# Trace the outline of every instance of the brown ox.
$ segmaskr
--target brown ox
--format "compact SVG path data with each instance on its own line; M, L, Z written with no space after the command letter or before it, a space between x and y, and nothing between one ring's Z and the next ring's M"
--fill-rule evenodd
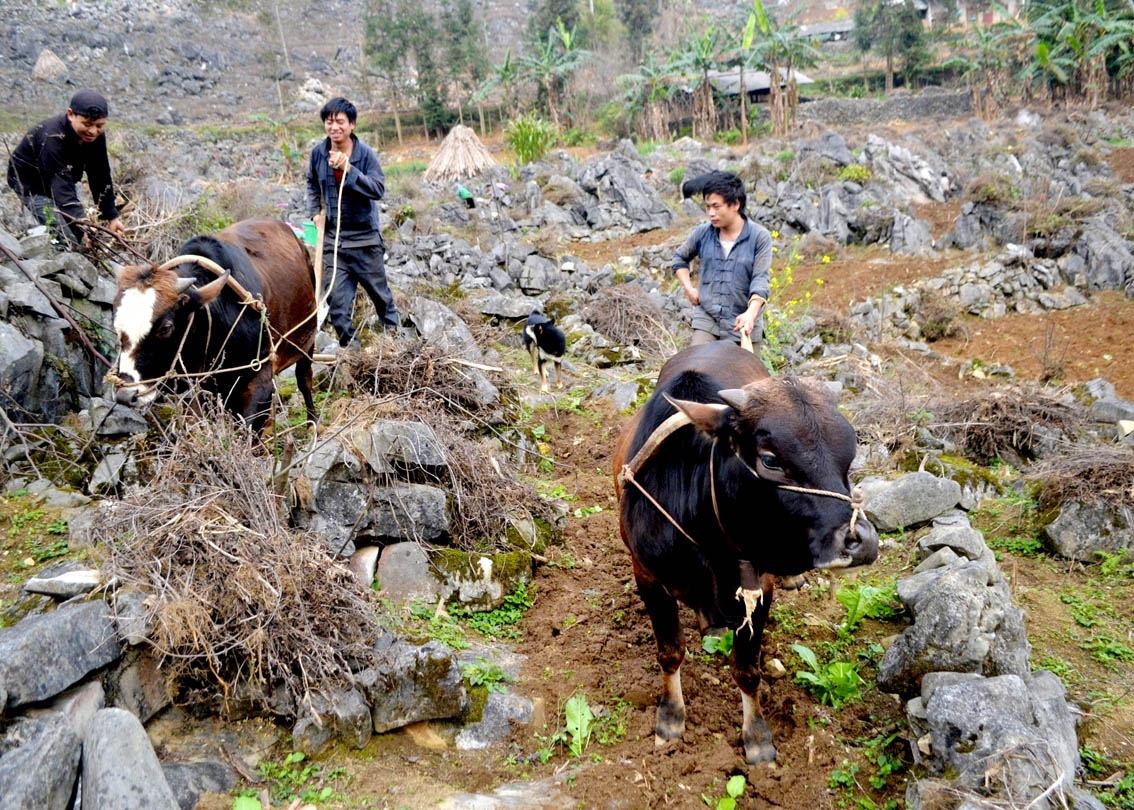
M660 373L655 393L624 429L615 455L616 491L620 498L622 537L632 556L634 576L653 625L663 675L655 738L659 745L681 738L686 717L679 673L685 647L678 616L678 600L695 610L701 630L731 628L736 631L730 661L743 703L742 741L748 763L773 761L776 753L770 732L756 705L761 637L771 603L774 575L795 575L814 568L834 568L869 563L877 556L878 534L852 502L848 470L856 451L856 435L827 391L794 379L771 378L758 358L727 341L687 349L669 360Z
M118 401L133 406L150 404L163 388L179 390L198 377L203 387L222 397L228 410L247 419L259 433L269 414L274 375L295 364L298 385L310 420L316 419L312 392L312 355L316 329L313 269L307 252L286 224L269 219L238 222L213 236L194 236L182 246L179 256L161 266L126 266L119 271L113 323L121 344L115 371Z

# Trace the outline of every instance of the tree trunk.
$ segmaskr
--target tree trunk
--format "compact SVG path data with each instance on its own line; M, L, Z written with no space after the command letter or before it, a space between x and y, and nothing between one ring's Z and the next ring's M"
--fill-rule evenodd
M742 63L739 67L740 116L741 120L742 145L748 145L747 99L747 93L744 78L744 68Z
M393 105L393 112L397 137L399 146L403 146L403 135L400 117L400 95L397 89L396 82L391 82L391 94Z
M486 137L486 130L484 109L482 102L477 102L477 110L479 119L481 135L482 139Z
M547 94L547 99L549 111L554 126L557 130L559 126L558 115L558 111L555 104L554 95L553 83L549 81L550 82L545 83L545 90Z
M885 88L887 93L891 92L894 88L893 50L888 50L886 54L886 81Z

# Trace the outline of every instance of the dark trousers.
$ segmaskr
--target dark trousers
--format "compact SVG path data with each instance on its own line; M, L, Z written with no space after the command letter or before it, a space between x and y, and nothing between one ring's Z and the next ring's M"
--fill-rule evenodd
M352 319L352 313L357 287L361 285L374 304L379 320L385 329L397 329L400 319L386 277L384 266L384 244L354 248L338 248L337 273L335 269L333 253L329 251L324 253L324 286L329 285L333 274L334 281L328 300L329 318L338 335L341 346L347 346L357 335Z
M83 243L84 232L81 226L70 224L66 216L56 209L52 200L45 196L30 194L22 197L22 201L25 207L36 219L40 224L49 226L54 235L69 247L75 247Z

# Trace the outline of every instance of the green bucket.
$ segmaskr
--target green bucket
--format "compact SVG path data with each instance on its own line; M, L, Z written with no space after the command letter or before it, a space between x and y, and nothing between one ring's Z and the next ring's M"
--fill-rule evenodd
M317 228L314 222L310 220L302 222L303 236L303 240L305 244L312 246L316 246L318 237Z

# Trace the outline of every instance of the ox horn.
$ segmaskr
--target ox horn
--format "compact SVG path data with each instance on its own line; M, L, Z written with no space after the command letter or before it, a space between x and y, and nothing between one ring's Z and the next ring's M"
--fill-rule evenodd
M718 395L723 401L734 409L738 411L745 409L750 399L750 393L746 390L742 388L736 388L732 389L726 389L718 391Z
M207 269L217 276L222 276L230 272L215 262L203 256L192 254L183 254L175 257L167 261L158 267L158 272L165 271L184 263L195 263Z
M178 295L185 293L188 288L192 287L197 280L189 276L188 278L182 277L178 279L175 285L175 290Z

